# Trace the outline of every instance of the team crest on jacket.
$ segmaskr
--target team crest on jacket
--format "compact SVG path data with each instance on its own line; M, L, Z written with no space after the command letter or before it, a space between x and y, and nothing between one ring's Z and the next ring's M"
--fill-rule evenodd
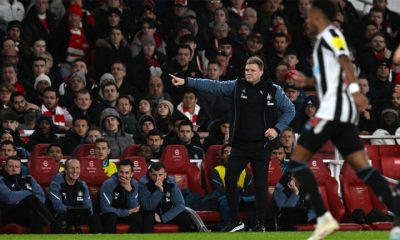
M272 98L271 94L268 93L267 98L267 106L273 106L274 104L275 103L271 101L272 99Z
M240 98L245 99L247 99L247 94L245 89L243 89L241 93L241 94Z
M84 200L83 197L83 192L81 191L78 192L77 201L83 201Z

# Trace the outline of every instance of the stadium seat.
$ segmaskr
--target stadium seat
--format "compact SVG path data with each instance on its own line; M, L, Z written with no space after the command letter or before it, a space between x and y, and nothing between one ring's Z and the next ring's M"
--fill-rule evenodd
M349 219L352 221L351 217L351 213L356 209L362 209L366 214L370 212L374 209L387 213L387 208L383 203L379 201L377 197L369 187L359 178L355 172L348 163L344 163L341 170L340 175L341 185L343 200Z
M365 150L367 154L368 158L371 162L372 166L374 166L376 169L381 170L380 158L379 147L381 146L375 145L365 145Z
M107 174L106 176L102 167L102 161L94 157L80 157L79 160L81 164L81 171L80 178L85 181L88 185L91 196L93 202L97 201L100 193L100 189L103 182L108 179Z
M121 159L126 159L128 157L132 156L136 156L136 152L139 150L140 146L140 144L130 144L132 145L128 145L123 152L122 157L121 155Z
M79 159L83 157L94 156L95 154L94 149L95 145L93 144L82 144L77 147L78 148L74 151L73 155L74 157Z
M133 177L134 178L139 181L141 177L145 176L147 172L147 166L145 158L140 156L130 156L123 159L130 160L133 164L134 165L133 172L134 172Z
M315 153L314 157L324 159L334 159L335 157L335 147L331 141L328 141Z
M269 166L268 181L268 194L269 202L272 198L272 195L275 189L276 184L278 183L281 178L283 174L281 168L280 162L276 157L272 156L270 160Z
M58 174L58 167L53 157L45 156L39 156L32 158L29 163L29 169L30 173L41 186L47 191L47 187L48 187L54 175Z
M168 145L164 150L162 155L160 161L164 163L169 176L174 176L176 181L181 189L189 189L193 192L204 194L201 185L201 178L200 169L190 162L189 156L186 147L182 145Z
M388 177L395 179L400 179L400 156L398 157L382 157L381 160L381 170L382 174Z
M40 156L44 156L46 155L46 151L48 147L51 144L39 144L35 145L30 155L29 160L30 161L34 158Z
M400 145L380 145L379 147L379 151L380 157L399 157L400 159Z
M4 156L0 156L0 170L2 170L5 165L7 157Z
M7 234L30 234L30 228L28 227L16 224L7 224L2 227L2 233ZM49 226L46 226L42 228L42 233L50 233L51 231Z
M213 191L212 186L210 179L210 173L213 168L217 165L220 159L220 152L222 148L222 145L213 145L208 148L208 149L205 156L203 161L202 162L202 168L205 186L207 193L211 193Z

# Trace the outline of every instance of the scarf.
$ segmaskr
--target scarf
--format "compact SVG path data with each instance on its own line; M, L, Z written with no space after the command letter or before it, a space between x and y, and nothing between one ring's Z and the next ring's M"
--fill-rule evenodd
M185 115L193 124L194 125L196 125L197 119L198 119L198 115L200 110L200 106L196 104L195 107L194 114L192 114L188 111L190 110L184 106L183 106L182 102L178 105L177 109Z
M51 112L43 105L42 104L41 109L42 114L46 115L52 118L53 121L55 125L61 126L65 126L65 119L64 112L62 108L58 106L56 107L55 114Z

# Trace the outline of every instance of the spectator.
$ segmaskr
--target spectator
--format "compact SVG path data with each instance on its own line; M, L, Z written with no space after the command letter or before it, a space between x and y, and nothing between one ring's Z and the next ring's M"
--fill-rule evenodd
M281 132L280 141L280 143L283 147L285 151L286 158L289 159L290 159L291 154L294 149L294 144L296 139L295 137L295 133L293 129L294 128L289 127L285 129Z
M133 163L128 160L122 160L119 164L117 173L111 176L112 177L104 182L101 189L100 202L103 224L105 233L116 233L116 226L117 222L122 222L130 224L129 233L138 233L142 232L142 217L140 212L141 208L141 204L139 204L138 193L139 189L138 182L133 177Z
M2 66L2 78L3 82L10 84L18 91L24 94L26 93L26 86L28 85L19 81L17 66L11 63L3 63ZM24 85L24 86L22 85L23 83Z
M266 61L266 58L264 54L263 41L262 36L258 33L251 33L246 40L245 45L246 52L245 53L246 57L256 56L260 57L263 61Z
M84 89L88 89L86 88L87 82L87 80L84 73L79 71L78 71L74 73L69 77L69 79L67 85L60 85L60 88L65 88L61 90L59 90L61 97L61 104L64 106L73 106L73 101L76 94L80 91Z
M143 116L139 118L137 129L138 130L137 134L138 133L135 139L135 142L139 144L143 144L146 143L146 139L148 134L151 130L156 129L156 125L155 121L153 117L148 115L143 115Z
M157 111L155 118L156 126L159 131L165 136L169 134L173 129L173 118L174 108L173 104L169 101L167 100L163 100L158 104Z
M230 210L227 199L225 193L225 181L224 177L226 174L226 165L228 161L231 152L232 146L227 144L222 147L221 152L221 159L218 165L211 170L210 175L210 180L212 184L213 188L212 194L218 198L218 209L221 214L222 222L223 226L229 223L230 218L231 220ZM253 181L248 169L246 167L241 173L237 185L239 191L240 203L240 208L242 209L254 204L254 196Z
M284 150L284 148L281 144L277 144L274 149L272 149L271 155L276 157L277 159L280 163L281 168L282 172L287 172L288 168L288 164L289 160L290 159L286 158L286 154Z
M82 89L77 92L74 97L73 104L69 106L69 110L72 116L75 117L80 115L84 115L88 118L90 122L90 126L94 125L98 125L98 116L100 116L102 109L95 101L94 102L90 93L88 89Z
M131 85L132 81L131 79L127 79L126 77L127 71L125 63L117 60L117 61L113 62L111 66L111 72L115 79L115 82L117 85L121 95L130 95L135 99L139 99L143 95L142 94L135 86Z
M19 133L12 130L12 129L7 128L0 130L0 143L7 142L8 142L12 143L15 153L11 154L10 151L4 156L17 156L21 158L22 159L28 159L30 155L30 154L25 148L25 144L22 142L23 146L17 145L20 140L21 142L21 140L16 137L18 136L19 138ZM23 172L25 176L28 172L28 169L24 164L23 168ZM10 146L7 146L7 150L9 150Z
M160 162L157 163L151 163L148 169L147 175L141 178L139 185L139 199L141 207L143 210L143 232L152 232L154 222L155 223L175 223L179 225L179 232L191 232L191 220L189 215L185 211L185 203L181 192L178 185L172 177L168 176L164 165Z
M109 144L109 143L106 139L100 138L95 140L95 157L101 161L102 161L102 164L104 172L108 177L110 177L115 173L118 171L117 167L115 163L111 162L109 158L111 150Z
M206 53L204 47L205 43L198 41L206 41L198 38L200 38L200 36L196 38L196 37L191 34L185 34L187 35L183 35L179 40L179 43L182 44L188 45L191 47L192 51L191 61L195 63L197 67L203 75L207 75L207 66L209 62L209 61L205 55ZM193 21L193 17L189 16L190 21ZM192 11L189 11L194 14L196 14ZM203 36L201 36L201 38L206 38ZM204 35L203 33L200 35ZM198 26L195 27L198 28ZM197 21L196 24L197 26Z
M11 94L15 92L16 91L14 87L11 84L3 82L4 83L0 83L0 111L4 109L6 109L10 107L11 103Z
M34 83L33 87L34 91L32 95L28 95L29 101L37 105L41 105L43 100L43 92L45 88L51 87L51 81L49 77L44 73L40 73L40 74L36 76L33 82L35 82ZM46 62L44 61L40 61L43 63L40 63L40 67L46 68ZM35 60L34 64L37 65L37 63Z
M164 141L162 134L160 131L154 129L150 131L149 132L147 136L147 145L150 146L152 153L152 158L155 159L160 159L164 149L163 145Z
M253 29L253 25L251 24L246 20L242 20L238 25L237 34L233 39L238 51L242 51L246 49L245 44Z
M18 117L14 112L8 111L9 112L4 112L1 119L2 119L1 125L2 129L9 129L13 132L10 132L13 137L15 143L17 147L18 146L22 147L26 147L25 143L21 140L21 138L18 127L19 127L18 118Z
M122 155L123 152L128 145L134 144L133 138L129 134L125 133L124 126L122 121L118 113L115 109L111 108L107 108L102 111L100 118L100 123L101 127L105 134L105 138L108 142L111 150L111 157L115 158Z
M24 17L25 13L25 9L23 5L20 1L16 0L16 1L9 2L11 1L2 1L0 5L0 15L4 21L9 22L15 20L22 21Z
M287 82L284 86L284 90L286 95L289 99L294 105L296 110L296 114L300 113L304 104L305 99L304 98L304 97L300 95L300 90L292 83ZM292 71L290 71L286 74L285 79L286 81L294 75L297 75Z
M204 140L203 147L206 153L211 144L212 145L224 145L229 143L230 122L229 119L224 118L226 119L216 120L209 125L209 134Z
M50 144L46 150L46 155L54 158L55 161L57 166L58 166L59 172L63 172L64 170L64 163L61 161L64 157L62 147L60 144Z
M89 224L91 233L101 233L101 225L99 217L94 213L91 199L90 198L90 193L87 184L79 178L80 176L80 163L78 159L68 159L65 163L65 171L62 173L58 173L52 180L49 187L49 197L58 220L61 221L61 229L58 230L62 233L67 233L72 231L71 226L75 226L75 231L78 233L82 233L81 225L85 224Z
M383 109L381 113L381 117L378 128L377 130L373 132L372 136L378 137L383 137L393 135L399 135L400 133L399 129L400 125L399 120L399 114L395 109L389 108L385 108L387 109ZM400 143L399 139L387 139L384 138L380 139L371 139L371 144L374 145L395 145Z
M54 224L54 218L44 204L45 202L45 194L40 186L32 176L21 176L21 160L17 157L8 157L5 164L3 176L0 177L0 202L6 205L3 209L6 224L13 223L29 226L32 233L37 233L41 232L41 228L46 225Z
M53 88L49 87L43 91L43 103L41 106L41 113L50 117L51 117L54 123L60 131L64 132L70 129L72 121L73 120L71 115L65 107L62 107L58 105L59 101L59 95L57 90Z
M204 155L204 153L203 149L199 146L196 146L193 142L192 144L192 139L194 135L194 129L193 124L189 121L185 120L187 121L182 121L179 125L179 133L178 131L179 144L181 144L185 146L189 154L190 159L203 159Z
M129 95L122 95L117 98L115 107L119 114L124 128L125 132L134 136L136 135L136 130L137 122L138 122L135 115L132 111L133 109L134 99Z
M7 37L13 40L16 46L16 50L19 56L20 63L24 62L22 61L23 57L27 56L28 54L28 46L25 42L23 38L23 32L22 25L20 20L16 20L8 22L6 31L7 35L6 37Z
M61 141L65 155L71 155L74 151L80 144L84 144L85 142L85 138L89 128L89 120L84 116L78 116L73 119L72 126L72 128L66 133L65 137L61 139Z
M290 125L296 133L300 133L301 134L304 130L306 123L314 116L316 112L319 107L319 101L317 97L315 96L309 96L305 99L303 107L302 105L300 112L298 112L293 120Z
M244 62L244 57L241 51L238 50L233 48L233 42L227 37L218 40L218 46L217 50L222 51L224 52L227 58L228 63L224 75L224 79L234 79L239 77L244 70L243 68Z
M94 144L97 139L102 138L103 138L103 133L101 129L96 127L91 127L87 132L86 138L85 139L86 143L90 144Z
M279 63L283 61L284 54L289 44L288 37L286 34L282 33L278 33L273 36L273 39L272 44L273 48L267 59L268 61L267 65L269 70L268 70L271 75L274 71Z
M122 26L121 23L121 17L122 17L120 9L116 8L108 8L106 15L103 17L106 17L106 23L105 21L103 26L98 24L96 26L96 33L98 41L104 39L108 37L113 28L119 28L121 33L121 37L129 41L131 37L130 32L131 29L126 29L125 27L127 26ZM103 22L105 20L103 19L98 19ZM129 48L128 51L128 55L130 55L129 52ZM96 44L97 46L97 41Z
M119 94L119 89L116 83L114 82L108 82L104 84L103 84L101 88L103 99L102 97L102 102L103 108L111 108L115 107L117 99L118 99L120 92Z
M36 145L39 144L45 144L60 143L59 139L58 138L55 133L55 127L53 122L51 118L45 115L41 115L43 116L40 116L36 123L34 131L30 137L29 136L29 141L27 144L27 150L31 152Z
M182 99L182 102L177 106L177 110L185 116L186 116L188 120L192 122L195 131L207 131L208 121L209 123L209 117L207 113L207 109L204 109L200 107L197 103L198 99L197 91L193 89L186 89L184 92Z
M153 155L152 150L150 146L146 144L141 144L139 147L139 148L136 153L137 156L143 156L145 160L148 167L152 162L151 163L151 159L153 159Z
M145 98L144 98L140 100L138 104L138 119L139 119L143 116L154 116L156 111L155 105L149 99Z
M377 117L379 114L381 107L384 103L378 100L378 96L375 89L370 87L368 80L363 76L359 76L360 92L368 98L370 105L365 111L360 112L360 119L358 124L358 128L360 132L360 134L364 134L369 135L377 129ZM392 95L392 102L394 98L398 94L394 93ZM399 99L400 101L400 94Z
M161 101L166 100L172 102L172 99L170 95L165 91L164 84L162 80L159 76L152 76L149 81L148 84L148 91L147 98L151 101L157 106Z

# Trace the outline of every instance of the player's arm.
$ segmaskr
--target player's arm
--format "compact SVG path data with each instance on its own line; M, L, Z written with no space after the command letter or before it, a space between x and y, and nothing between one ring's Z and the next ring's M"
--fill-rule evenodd
M342 55L340 56L339 57L339 62L345 73L346 79L348 82L348 90L352 95L359 111L364 111L368 106L368 100L365 95L364 95L360 92L360 88L357 81L355 76L353 67L348 56L346 55Z
M300 72L299 73L293 76L294 84L297 86L295 87L301 88L310 87L314 87L315 83L313 78L311 77L309 77Z

